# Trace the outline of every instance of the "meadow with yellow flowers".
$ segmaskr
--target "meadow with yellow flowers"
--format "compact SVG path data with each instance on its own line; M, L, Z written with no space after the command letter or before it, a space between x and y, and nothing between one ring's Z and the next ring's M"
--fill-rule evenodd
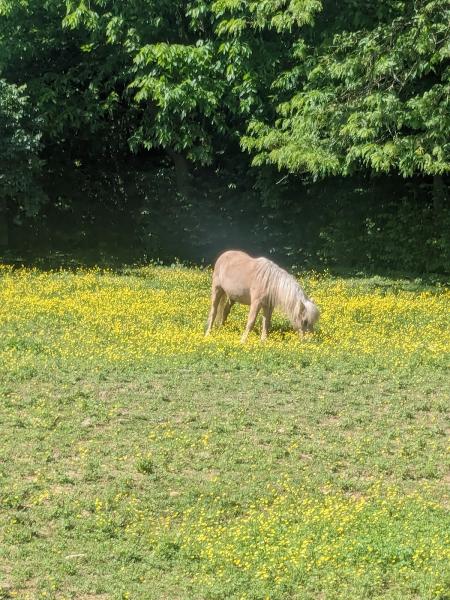
M226 326L205 339L203 332L209 305L210 269L152 266L113 270L48 271L0 266L0 598L43 599L307 599L441 599L450 598L450 547L448 434L450 321L450 290L443 284L381 278L339 278L328 274L302 273L298 279L322 310L318 330L301 341L281 314L276 314L270 339L261 344L257 326L244 347L238 340L245 324L246 308L234 307Z

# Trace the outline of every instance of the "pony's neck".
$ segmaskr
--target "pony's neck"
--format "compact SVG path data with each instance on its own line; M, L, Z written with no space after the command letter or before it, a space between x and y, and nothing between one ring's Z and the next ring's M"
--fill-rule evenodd
M300 302L304 304L309 300L303 290L293 276L277 266L278 273L274 285L274 305L280 308L291 321L294 318L298 310Z

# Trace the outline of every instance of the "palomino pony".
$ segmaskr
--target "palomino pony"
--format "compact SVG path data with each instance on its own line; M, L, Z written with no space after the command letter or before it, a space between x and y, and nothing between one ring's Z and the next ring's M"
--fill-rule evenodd
M261 339L265 341L267 337L274 308L278 308L284 312L289 319L294 329L302 336L306 332L311 332L319 316L319 310L312 300L308 298L293 276L288 273L273 262L263 257L253 258L241 251L227 251L220 255L214 267L211 296L211 306L206 331L206 336L210 333L216 317L219 325L224 324L235 301L250 306L246 328L240 340L244 343L253 327L261 308L263 312L263 318Z

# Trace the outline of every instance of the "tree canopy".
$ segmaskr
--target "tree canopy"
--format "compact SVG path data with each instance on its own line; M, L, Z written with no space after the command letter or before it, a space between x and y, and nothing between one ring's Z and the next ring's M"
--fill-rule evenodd
M260 205L276 204L281 196L298 196L305 182L338 178L342 189L357 178L381 175L404 178L418 186L434 181L436 206L448 195L446 175L450 172L450 3L446 0L383 0L372 4L361 0L137 0L0 0L0 132L2 147L0 159L0 213L15 219L34 214L48 194L49 206L74 206L75 198L94 207L114 197L116 205L137 203L129 196L154 197L165 178L156 174L161 164L173 165L179 195L191 198L191 172L202 173L203 180L217 176L210 190L222 184L218 197L223 198L241 185L242 202L251 203L258 193ZM98 191L100 179L114 194ZM85 178L83 186L72 185L79 178ZM154 191L144 190L151 180ZM294 181L292 190L285 181Z
M253 119L243 142L244 147L256 153L255 165L267 161L294 172L305 171L321 176L329 174L348 174L365 167L379 173L395 171L406 177L417 173L435 175L446 173L450 168L450 5L446 0L422 1L413 2L395 2L387 18L374 20L371 26L354 31L337 31L311 52L297 51L298 61L304 60L300 86L290 98L277 106L278 118L273 124ZM284 73L277 86L286 78Z
M113 125L117 138L125 137L131 149L160 148L181 153L193 162L210 163L215 152L237 142L254 156L254 164L270 163L293 172L308 172L318 176L340 173L346 175L362 168L385 172L441 174L449 171L449 106L450 8L447 0L384 1L371 8L363 1L349 0L339 3L315 0L254 0L178 1L135 0L126 3L115 0L68 0L64 4L55 0L3 0L1 5L0 62L2 76L11 84L27 85L27 92L43 121L43 133L55 140L82 129L97 137Z

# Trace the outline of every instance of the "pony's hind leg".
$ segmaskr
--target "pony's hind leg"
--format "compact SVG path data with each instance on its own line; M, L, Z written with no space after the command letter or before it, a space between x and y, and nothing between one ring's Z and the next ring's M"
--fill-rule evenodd
M211 296L211 307L206 328L205 335L209 335L211 331L213 324L217 314L218 307L224 293L223 289L218 286L213 286Z
M243 334L241 338L241 342L244 343L246 342L248 336L254 325L260 309L261 307L261 301L255 301L251 304L249 313L246 327Z
M221 321L221 325L224 325L235 302L231 300L228 298L225 302L223 310L223 313Z

